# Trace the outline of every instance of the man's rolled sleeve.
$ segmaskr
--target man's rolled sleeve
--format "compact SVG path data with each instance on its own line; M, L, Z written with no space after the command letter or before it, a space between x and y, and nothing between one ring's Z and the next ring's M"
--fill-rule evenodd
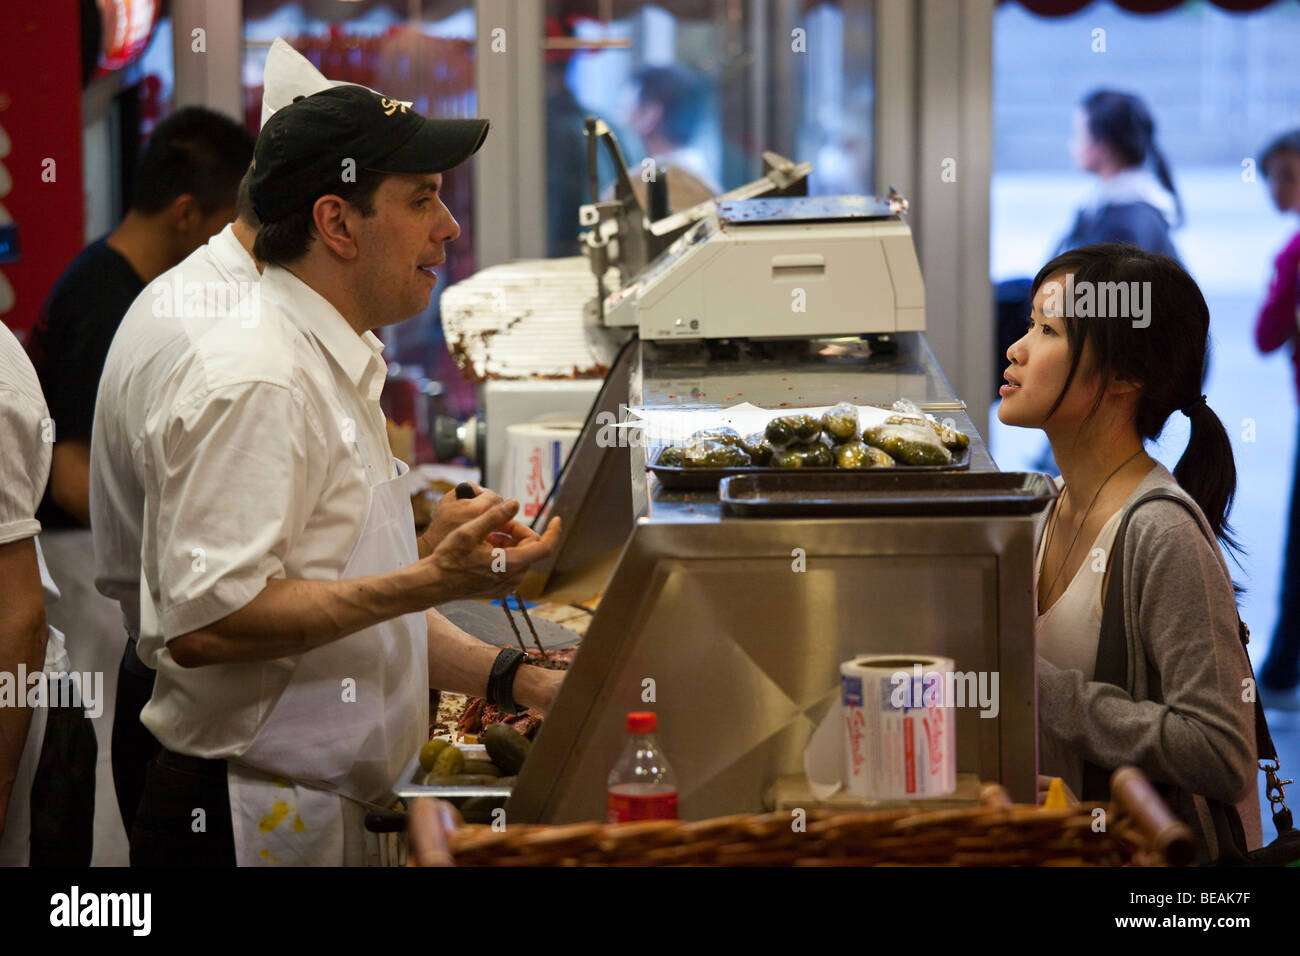
M159 437L157 548L159 610L164 642L216 622L250 603L273 577L285 577L285 558L304 528L324 477L324 438L319 423L297 390L275 383L256 381L222 385L185 404L169 416Z
M35 536L41 531L41 525L34 516L42 496L50 465L50 449L40 435L45 411L17 390L0 385L0 447L3 451L3 458L0 462L0 545Z

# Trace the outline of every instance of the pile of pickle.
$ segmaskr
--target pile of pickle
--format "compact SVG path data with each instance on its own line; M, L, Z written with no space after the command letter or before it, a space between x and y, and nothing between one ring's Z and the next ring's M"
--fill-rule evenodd
M881 424L861 430L857 407L847 401L836 404L819 418L804 414L781 415L768 422L764 431L744 437L730 427L717 427L696 431L685 445L669 446L661 452L656 464L671 467L721 468L763 466L782 468L827 468L860 469L912 465L952 465L954 452L968 447L969 439L964 433L927 417L909 400L894 402L891 415Z

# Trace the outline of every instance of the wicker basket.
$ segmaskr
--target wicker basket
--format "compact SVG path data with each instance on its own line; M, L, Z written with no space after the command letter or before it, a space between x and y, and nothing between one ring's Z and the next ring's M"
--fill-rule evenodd
M646 866L708 865L713 866L877 866L902 865L985 866L1165 865L1189 863L1196 849L1190 829L1176 820L1138 770L1121 767L1112 778L1112 802L1081 804L1054 810L1012 804L1005 790L995 783L982 786L979 805L961 809L918 812L912 809L849 813L815 811L804 816L784 812L723 817L694 822L650 821L625 824L513 825L498 831L489 826L468 826L449 834L450 850L458 866L560 866L583 865Z

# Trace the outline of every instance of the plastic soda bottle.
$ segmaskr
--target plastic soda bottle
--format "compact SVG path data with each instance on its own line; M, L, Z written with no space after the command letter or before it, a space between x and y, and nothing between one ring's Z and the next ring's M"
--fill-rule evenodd
M631 712L627 719L628 741L621 755L608 776L607 785L608 820L612 823L654 819L677 819L677 784L675 776L656 739L657 719L653 712Z

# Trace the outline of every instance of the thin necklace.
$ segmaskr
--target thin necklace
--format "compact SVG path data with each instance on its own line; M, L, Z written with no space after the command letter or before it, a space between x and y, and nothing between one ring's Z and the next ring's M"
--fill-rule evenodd
M1090 512L1101 492L1109 481L1120 470L1142 453L1145 449L1141 448L1114 469L1103 481L1095 493L1084 514L1056 573L1044 594L1044 600L1050 596L1066 565ZM1047 539L1044 549L1044 559L1049 552L1053 532L1058 520L1060 502L1054 510L1051 523L1047 532ZM1063 490L1062 496L1068 492L1068 488Z

